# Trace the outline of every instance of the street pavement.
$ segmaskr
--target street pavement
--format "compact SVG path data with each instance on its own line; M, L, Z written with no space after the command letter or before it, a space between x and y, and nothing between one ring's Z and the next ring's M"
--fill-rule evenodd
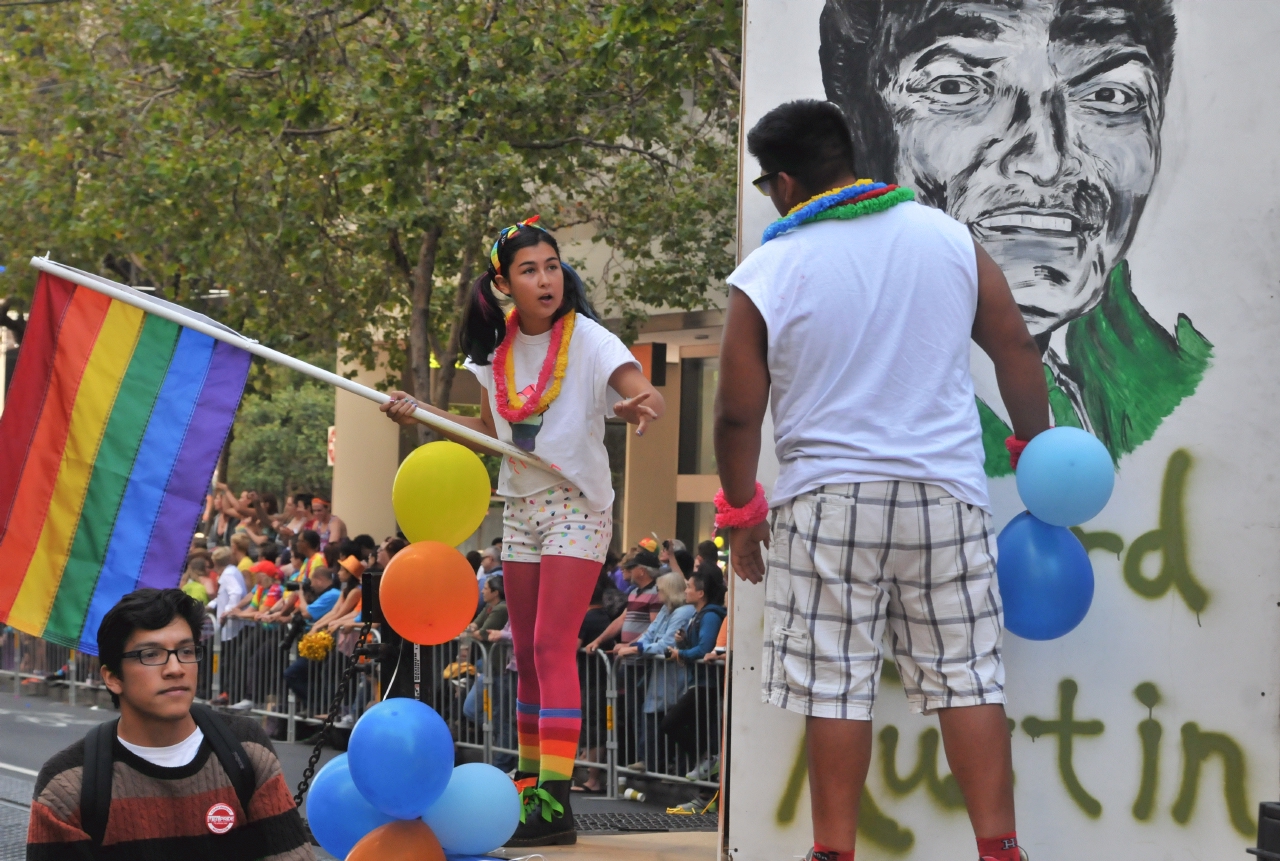
M0 693L0 763L38 772L43 763L55 753L84 736L90 728L105 720L113 719L118 715L114 709L77 706L54 702L42 697L17 697ZM281 761L289 787L295 788L303 773L312 749L310 745L274 742L275 750ZM330 748L324 748L316 770L338 753ZM12 774L10 770L0 768L0 772Z

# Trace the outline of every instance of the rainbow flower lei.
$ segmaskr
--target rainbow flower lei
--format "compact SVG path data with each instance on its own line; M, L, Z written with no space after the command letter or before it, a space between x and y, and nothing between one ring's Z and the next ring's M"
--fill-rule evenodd
M513 308L506 319L506 335L495 353L494 366L503 370L495 375L495 400L500 416L510 424L517 424L545 411L559 395L567 368L568 353L577 313L571 310L554 324L545 360L532 394L527 401L516 392L514 353L511 348L519 328L518 311Z
M807 223L832 219L849 219L885 210L899 203L914 199L914 192L910 189L878 182L863 178L852 184L823 193L801 203L766 228L762 238L762 244Z

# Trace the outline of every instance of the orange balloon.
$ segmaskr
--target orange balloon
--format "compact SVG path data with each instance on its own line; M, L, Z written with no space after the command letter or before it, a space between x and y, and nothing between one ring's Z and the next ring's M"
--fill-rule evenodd
M423 541L408 545L393 557L382 576L379 600L382 612L390 626L402 637L420 645L433 645L448 642L461 634L475 615L479 597L477 578L463 554L453 547L439 542Z
M346 857L346 861L445 861L445 855L437 839L429 827L420 819L394 821L381 826L368 833L354 846Z

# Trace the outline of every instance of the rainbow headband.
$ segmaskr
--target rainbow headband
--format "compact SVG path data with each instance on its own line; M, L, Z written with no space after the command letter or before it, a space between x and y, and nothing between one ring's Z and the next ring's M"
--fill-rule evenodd
M493 271L495 275L500 272L499 261L499 250L508 238L516 233L523 227L535 227L546 232L543 228L534 224L541 218L538 213L529 218L501 230L491 249L490 258Z
M914 192L910 189L864 179L852 184L820 194L797 205L785 216L772 223L765 229L762 239L762 244L809 222L832 219L849 219L885 210L899 203L914 199Z

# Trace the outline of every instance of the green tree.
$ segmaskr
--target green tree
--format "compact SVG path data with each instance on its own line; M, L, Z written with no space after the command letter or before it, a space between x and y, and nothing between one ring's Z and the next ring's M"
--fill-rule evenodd
M330 498L333 469L326 465L327 429L332 424L334 412L334 389L289 373L288 378L268 391L245 394L234 427L234 443L231 447L228 465L228 484L237 491L245 489L274 492L282 503L286 495L300 491L316 493Z
M283 351L332 354L338 344L371 367L383 353L420 396L447 407L457 363L461 315L470 281L487 266L487 244L500 227L539 210L550 229L590 224L611 259L595 289L607 312L634 321L646 306L691 308L705 305L733 264L739 0L718 4L665 0L605 4L594 0L276 2L269 0L91 0L0 10L0 218L0 294L22 299L33 282L22 262L32 252L52 251L56 258L88 269L104 269L197 308L210 304L226 322Z

